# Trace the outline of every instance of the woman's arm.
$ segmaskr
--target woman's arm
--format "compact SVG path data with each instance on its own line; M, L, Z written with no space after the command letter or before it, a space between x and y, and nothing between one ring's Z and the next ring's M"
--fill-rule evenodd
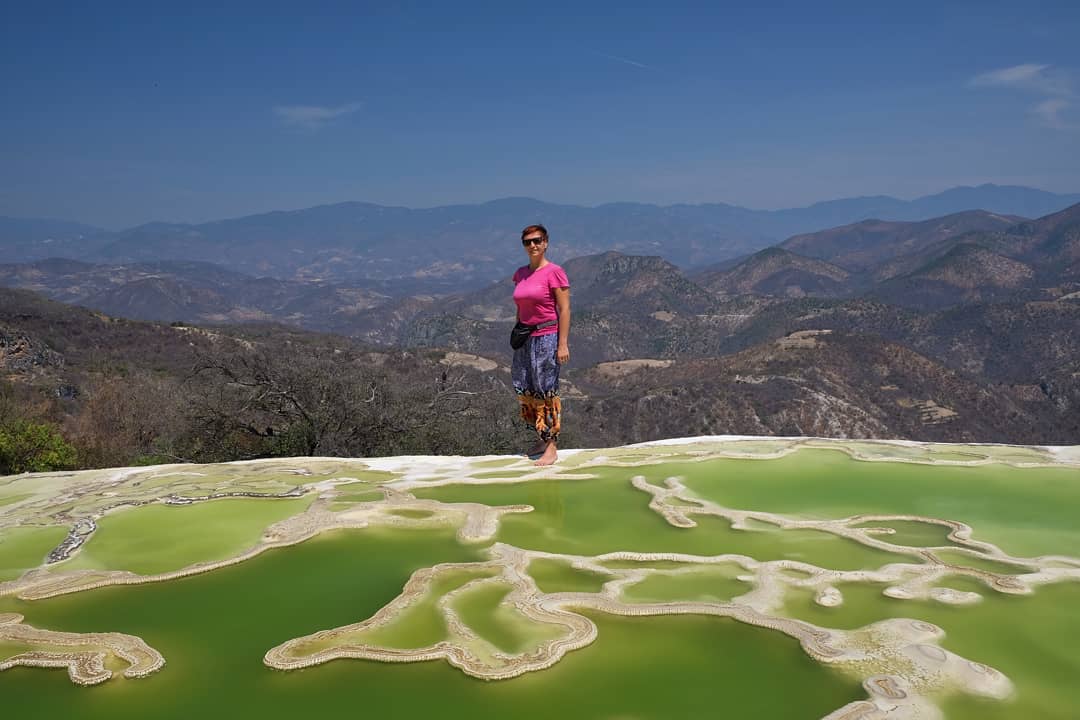
M515 303L515 322L520 324L520 307L517 306L516 301L511 300ZM517 282L517 273L515 272L511 279L512 283L516 286Z
M570 288L553 288L558 314L558 335L557 360L561 365L569 360L568 337L570 326Z

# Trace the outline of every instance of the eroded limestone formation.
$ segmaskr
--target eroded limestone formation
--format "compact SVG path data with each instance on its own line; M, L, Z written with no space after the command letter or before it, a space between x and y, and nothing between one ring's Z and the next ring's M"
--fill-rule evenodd
M681 562L696 567L735 563L752 573L748 580L770 579L772 570L787 567L787 562L759 563L745 556L729 555L706 557L664 553L612 553L595 557L570 556L525 550L497 542L490 551L491 559L481 563L445 564L417 571L397 598L366 621L291 640L268 651L263 662L282 671L303 668L336 659L350 658L395 662L445 660L469 675L487 680L501 680L550 667L570 651L588 645L597 638L597 626L580 611L589 610L628 616L687 614L723 616L797 638L803 648L815 660L841 668L863 679L870 698L833 713L829 718L858 717L906 718L933 716L937 709L930 698L948 691L961 691L1001 700L1013 693L1010 681L998 671L960 657L938 646L943 630L928 623L894 618L851 631L823 628L771 612L771 593L754 590L729 602L626 602L623 589L655 573L667 574L690 571L648 568L649 563ZM457 597L494 581L512 586L502 603L528 621L553 628L541 640L514 654L503 652L465 624L453 608ZM445 638L422 648L403 648L364 642L364 634L388 627L420 602L431 601L432 587L441 575L470 572L479 575L434 601L447 627ZM538 558L561 560L578 569L611 575L598 593L542 593L528 572L529 564ZM611 568L612 561L634 561L644 566L631 569Z
M164 657L138 637L119 633L72 633L38 629L22 623L23 616L12 613L0 614L0 642L27 647L26 650L7 657L0 657L0 671L18 666L52 668L66 668L73 683L84 685L94 685L110 679L114 673L105 666L109 657L115 657L127 664L122 676L129 678L141 678L159 670L165 665Z
M814 530L834 534L873 548L911 558L914 564L888 565L876 572L845 573L841 571L828 571L792 562L783 566L811 573L814 583L785 581L789 584L817 588L817 601L824 606L836 606L842 602L842 596L831 583L841 579L851 582L896 582L884 594L897 599L932 599L949 604L967 604L979 601L979 594L938 587L934 583L951 574L971 577L1002 593L1029 594L1039 585L1080 578L1080 568L1073 564L1074 559L1063 556L1044 556L1037 558L1017 558L1006 553L994 544L973 540L971 527L961 522L913 515L858 515L836 520L808 520L791 518L775 513L731 509L698 497L688 490L679 478L667 478L664 488L648 483L643 476L636 476L630 481L634 487L652 496L649 506L674 527L691 528L698 526L693 515L714 516L728 520L735 529L750 530L752 522L764 523L782 529ZM917 547L895 544L883 539L894 531L887 527L861 527L869 523L921 522L949 528L948 538L953 544L947 546ZM994 562L1017 570L1017 574L998 573L941 559L941 550Z

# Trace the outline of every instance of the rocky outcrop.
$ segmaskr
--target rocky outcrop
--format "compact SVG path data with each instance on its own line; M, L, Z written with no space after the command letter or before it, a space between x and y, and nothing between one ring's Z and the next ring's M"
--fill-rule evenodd
M65 364L63 356L51 349L46 345L23 332L16 331L0 324L0 370L11 371L21 373L31 372L49 367L61 367Z

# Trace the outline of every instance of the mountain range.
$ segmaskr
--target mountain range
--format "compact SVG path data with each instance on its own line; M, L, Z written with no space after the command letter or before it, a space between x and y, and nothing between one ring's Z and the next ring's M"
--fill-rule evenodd
M663 206L639 203L614 203L593 207L552 204L528 198L507 198L480 204L417 209L351 202L292 211L280 211L201 224L153 223L114 232L58 221L0 218L0 259L8 263L23 263L56 257L110 265L175 261L214 263L254 277L360 286L394 296L452 292L479 287L510 272L521 260L516 231L529 222L544 222L552 231L552 254L564 259L615 250L628 255L657 255L685 269L700 268L732 258L748 255L799 233L809 233L871 219L886 221L918 221L977 208L1000 216L1039 217L1080 202L1080 195L1062 195L1024 187L984 185L958 188L909 201L883 196L859 197L818 203L809 207L766 211L719 203Z
M866 295L894 305L926 309L944 308L961 303L1009 299L1054 300L1080 291L1080 205L1034 220L974 210L920 222L865 221L816 233L801 234L737 262L729 262L699 273L694 279L717 294L750 294L790 297L851 297Z
M780 243L689 272L662 255L606 251L560 260L571 279L573 296L572 363L565 376L570 418L588 429L577 440L592 445L710 432L797 434L1024 442L1077 442L1080 431L1080 203L1034 219L975 209L915 221L870 219L792 236ZM81 312L7 289L0 293L0 365L78 408L83 385L133 361L145 371L183 378L187 340L236 332L274 353L315 331L349 336L333 340L357 349L356 364L404 352L435 374L447 363L464 363L496 386L506 380L507 334L514 317L509 274L449 293L386 291L390 283L258 277L195 259L104 263L54 258L0 265L0 282L94 309ZM243 324L236 328L199 329L184 325ZM177 327L142 324L119 318L165 321Z
M992 302L1071 302L1080 300L1080 204L1033 221L975 210L920 222L865 221L812 234L803 234L749 256L689 275L660 256L628 255L614 251L574 258L563 263L573 282L575 335L590 339L582 359L597 362L638 357L706 356L728 350L741 327L769 317L772 306L800 298L847 300L862 299L915 310L937 311L964 304ZM0 284L34 290L60 301L84 305L113 315L137 319L206 324L269 321L352 336L379 345L444 346L465 351L501 352L505 327L514 320L510 280L505 278L478 289L438 296L419 294L394 297L374 287L253 277L204 262L175 261L98 265L71 260L52 259L25 264L0 265Z

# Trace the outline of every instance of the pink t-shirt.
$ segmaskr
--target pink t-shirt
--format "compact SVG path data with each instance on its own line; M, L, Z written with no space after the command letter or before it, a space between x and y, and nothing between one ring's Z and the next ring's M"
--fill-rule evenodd
M527 266L520 267L513 275L515 286L513 297L518 309L518 316L521 322L532 325L558 319L554 288L569 288L569 283L565 271L555 263L549 263L534 271ZM557 324L534 332L534 336L539 336L558 333Z

